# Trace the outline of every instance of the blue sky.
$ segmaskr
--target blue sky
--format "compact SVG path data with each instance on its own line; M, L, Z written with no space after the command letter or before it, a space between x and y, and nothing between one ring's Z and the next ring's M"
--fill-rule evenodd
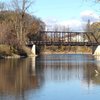
M95 4L97 3L91 2L94 0L36 0L34 9L35 11L36 9L35 14L35 15L39 17L46 22L48 26L53 25L54 23L54 25L58 24L60 25L64 25L73 29L80 30L84 29L83 28L83 24L84 25L87 23L88 19L92 22L99 21L99 14L98 10L99 5Z
M90 2L94 0L35 0L35 2L29 12L33 12L31 13L38 17L42 19L46 24L50 26L50 25L54 25L59 24L68 26L77 28L82 26L79 25L83 25L89 18L91 21L92 22L94 22L99 20L99 12L97 11L99 6L92 2ZM11 0L0 0L1 1L5 1L7 2ZM77 25L74 25L75 24Z
M40 16L41 18L54 17L58 19L59 20L64 20L74 18L79 18L79 15L81 11L86 10L91 10L92 6L89 1L87 2L86 2L83 0L36 0L35 7L35 8L37 11L35 12L37 16Z

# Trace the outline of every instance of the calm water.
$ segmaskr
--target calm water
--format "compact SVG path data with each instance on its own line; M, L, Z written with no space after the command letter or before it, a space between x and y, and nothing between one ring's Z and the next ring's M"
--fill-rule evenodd
M100 72L100 61L95 60L95 58L91 55L71 54L66 54L61 55L55 54L56 55L51 55L39 56L35 58L19 59L1 59L0 62L0 100L100 100L100 74L96 73L96 71Z

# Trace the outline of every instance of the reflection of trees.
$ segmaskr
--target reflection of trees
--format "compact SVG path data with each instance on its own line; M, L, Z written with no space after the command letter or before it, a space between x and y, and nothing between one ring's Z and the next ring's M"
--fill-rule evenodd
M68 56L60 55L47 55L45 56L40 57L36 60L38 60L38 64L37 64L41 70L42 74L44 73L45 82L46 80L49 81L47 80L59 81L74 80L72 79L77 80L77 79L83 81L81 82L88 84L86 85L90 85L92 81L92 84L96 84L100 82L100 78L99 78L100 76L95 74L97 73L94 71L99 69L97 69L97 66L94 60L93 56L89 55L83 55L85 56L79 55L66 55Z
M44 71L43 70L44 74L44 76L48 81L48 79L57 81L58 79L58 81L61 80L59 81L64 80L62 81L66 80L78 79L81 77L82 77L83 70L84 64L85 63L82 63L77 60L77 55L76 57L72 55L66 56L62 55L64 56L58 55L48 55L50 56L45 56L39 57L38 61L41 61L39 62L39 66L41 66Z
M83 82L84 80L88 85L89 86L95 77L96 73L95 74L95 70L97 70L97 68L96 64L91 62L87 62L84 66L84 71L83 76L84 74L83 78ZM93 84L93 83L92 82L92 84Z
M95 77L92 78L93 84L100 85L100 61L97 61L95 65L96 65L97 69L95 70L98 72L95 72Z
M41 81L35 72L36 71L32 71L32 63L31 58L27 58L29 59L6 59L0 60L0 94L6 94L4 93L8 94L19 95L23 95L24 92L31 89L35 89L39 87L40 87L41 83L40 83Z
M87 85L94 84L98 85L96 84L100 85L100 63L96 61L92 62L87 62L84 68L84 81L85 81L89 84ZM95 59L95 58L94 57L94 59Z

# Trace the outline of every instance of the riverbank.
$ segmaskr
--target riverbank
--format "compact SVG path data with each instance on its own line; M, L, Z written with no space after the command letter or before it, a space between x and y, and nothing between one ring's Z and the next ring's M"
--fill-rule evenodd
M78 46L47 46L49 47L45 47L41 50L41 54L92 54L92 52L91 48L90 48L86 46L82 47Z
M41 54L41 55L54 54L93 54L90 52L82 52L76 51L78 52L68 51L54 51L50 50L52 51L48 50L44 50L46 51L42 51Z
M17 49L8 45L2 45L4 44L0 45L0 59L7 58L21 58L30 57L37 56L31 52L31 48L25 47L27 46L21 46L20 49Z

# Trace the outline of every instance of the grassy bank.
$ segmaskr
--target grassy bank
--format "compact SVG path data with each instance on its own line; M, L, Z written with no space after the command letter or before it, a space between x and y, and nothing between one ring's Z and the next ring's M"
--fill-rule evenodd
M4 58L13 57L17 57L17 58L31 56L36 56L31 53L31 48L29 48L25 46L21 46L21 48L16 48L12 47L9 45L2 45L4 44L0 45L0 58Z
M43 47L42 52L41 50L41 54L91 54L91 48L86 47L74 46L50 46L48 47Z

